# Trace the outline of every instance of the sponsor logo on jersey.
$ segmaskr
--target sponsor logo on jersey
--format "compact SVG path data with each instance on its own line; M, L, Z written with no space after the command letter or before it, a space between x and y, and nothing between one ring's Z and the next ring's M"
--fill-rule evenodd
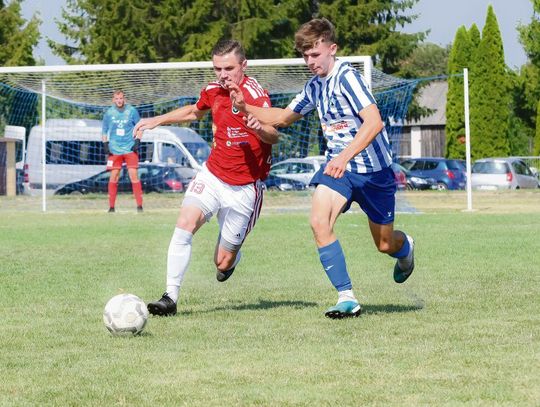
M247 137L248 135L248 133L241 127L227 127L227 137L230 138L238 138Z
M336 133L342 130L347 129L350 127L348 122L346 121L341 121L336 123L328 124L322 123L321 126L324 133Z

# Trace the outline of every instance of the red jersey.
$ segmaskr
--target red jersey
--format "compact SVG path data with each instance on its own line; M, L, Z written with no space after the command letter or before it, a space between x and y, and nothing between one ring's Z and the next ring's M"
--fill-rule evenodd
M214 136L211 153L206 164L211 173L223 181L231 185L245 185L254 182L259 179L263 180L268 176L271 160L271 145L263 142L257 137L255 131L247 127L244 121L244 114L233 107L228 90L224 88L217 82L211 82L201 91L199 100L195 103L198 110L211 110L213 119L213 130ZM246 103L260 107L270 107L270 100L268 94L255 79L246 76L239 86L244 96Z

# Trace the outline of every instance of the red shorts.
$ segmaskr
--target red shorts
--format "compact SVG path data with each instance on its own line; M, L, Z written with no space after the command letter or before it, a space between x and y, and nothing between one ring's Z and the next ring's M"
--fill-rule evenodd
M134 152L130 152L130 153L118 155L111 154L108 156L107 165L106 169L109 171L113 169L121 169L124 162L126 163L126 168L138 168L138 154Z

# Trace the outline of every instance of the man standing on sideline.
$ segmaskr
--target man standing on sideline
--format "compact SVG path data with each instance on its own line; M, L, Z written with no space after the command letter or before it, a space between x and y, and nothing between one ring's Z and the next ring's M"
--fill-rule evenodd
M138 212L143 212L142 186L137 173L139 159L137 153L140 143L140 138L135 137L133 130L136 123L141 119L135 107L125 103L124 91L116 90L113 95L113 105L106 111L103 119L102 132L102 138L105 152L108 156L107 161L107 170L111 172L108 186L109 204L109 208L108 212L115 212L115 205L118 187L118 182L123 163L125 163L127 168L132 187L133 194L135 198Z
M135 126L135 135L159 125L200 120L208 111L212 111L214 137L211 153L203 168L189 184L168 250L166 291L159 300L147 304L150 314L166 316L176 314L180 288L191 257L192 238L199 228L216 215L220 232L214 255L214 261L217 268L216 280L224 282L231 276L241 257L240 249L247 235L254 226L261 210L263 186L262 180L268 175L271 161L271 144L277 143L279 134L275 128L262 124L250 115L244 115L233 106L225 83L234 83L249 103L265 108L270 107L270 100L267 93L255 79L244 75L247 64L244 51L239 42L231 40L221 40L212 49L212 63L217 80L208 84L201 92L199 99L195 104L185 106L163 115L142 120Z
M327 164L315 174L312 183L317 186L312 198L311 225L322 265L329 279L338 292L338 303L326 311L325 315L330 318L357 317L361 312L361 307L353 292L342 248L334 232L334 225L339 215L348 210L353 201L358 203L368 217L368 224L375 244L379 251L397 259L394 269L394 282L404 283L414 270L414 240L404 233L393 229L396 185L393 172L391 168L392 154L387 134L375 101L363 78L351 65L336 59L337 44L333 25L327 19L314 19L301 26L295 35L295 47L302 54L309 69L315 76L306 83L302 92L297 95L287 108L260 109L249 104L235 84L229 84L231 96L236 107L241 111L252 114L265 124L280 127L287 127L311 111L317 109L327 144Z

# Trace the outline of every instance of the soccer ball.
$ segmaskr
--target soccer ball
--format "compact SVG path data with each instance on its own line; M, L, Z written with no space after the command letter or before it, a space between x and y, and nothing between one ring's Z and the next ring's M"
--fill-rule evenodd
M112 335L118 336L123 335L131 336L140 334L143 330L146 324L149 314L145 304L138 296L131 294L122 294L112 297L106 304L103 314L103 320L106 327Z

